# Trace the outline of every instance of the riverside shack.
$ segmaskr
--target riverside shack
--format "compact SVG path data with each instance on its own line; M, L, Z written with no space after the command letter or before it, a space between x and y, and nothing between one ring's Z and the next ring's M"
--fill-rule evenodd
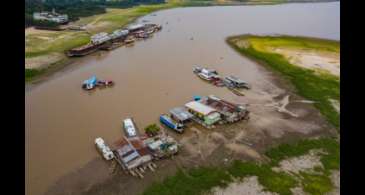
M144 142L138 137L133 138L129 138L123 137L123 138L114 143L114 147L113 150L115 154L117 161L119 162L123 169L129 172L133 175L137 175L142 178L143 178L143 172L144 174L145 167L149 167L152 171L151 165L150 164L153 158Z
M171 118L182 124L184 124L190 122L192 117L194 116L184 108L182 107L177 107L175 108L174 108L169 111L171 115Z
M203 104L201 102L197 101L192 101L190 102L185 104L185 106L191 114L192 113L203 125L208 126L210 126L221 120L220 113L218 113L216 109L213 108Z

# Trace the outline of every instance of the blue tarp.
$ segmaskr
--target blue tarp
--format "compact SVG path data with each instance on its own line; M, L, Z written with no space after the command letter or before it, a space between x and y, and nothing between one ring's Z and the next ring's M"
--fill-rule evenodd
M201 98L202 97L198 95L194 95L194 97L193 95L194 101L199 101Z
M96 85L97 81L97 80L96 76L92 76L92 77L84 81L84 84L91 85Z

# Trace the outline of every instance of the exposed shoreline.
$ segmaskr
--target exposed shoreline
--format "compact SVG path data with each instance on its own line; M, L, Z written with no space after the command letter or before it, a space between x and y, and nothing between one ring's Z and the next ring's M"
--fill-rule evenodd
M227 38L226 40L229 45L239 53L271 69L272 70L281 74L293 83L296 88L297 93L307 99L316 102L315 105L327 119L331 123L337 128L339 129L339 122L340 118L339 114L333 106L330 99L340 101L340 89L339 87L340 77L321 71L320 72L294 65L282 55L268 50L264 47L269 47L270 41L274 40L281 41L288 41L292 43L300 43L317 45L312 47L318 47L324 50L331 50L334 48L339 48L339 42L330 40L307 37L291 36L267 36L245 35L240 35L238 36L232 36ZM317 84L323 85L324 90L318 89ZM301 46L305 48L308 46ZM275 45L276 48L279 45ZM243 42L246 44L241 44Z

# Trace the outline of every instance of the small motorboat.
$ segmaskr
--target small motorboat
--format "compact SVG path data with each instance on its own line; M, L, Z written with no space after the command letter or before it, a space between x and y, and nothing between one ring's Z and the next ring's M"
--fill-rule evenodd
M241 90L234 88L229 88L233 93L239 96L244 96L245 95Z
M114 82L110 80L98 80L97 83L98 86L113 86L114 84Z
M250 89L251 87L248 83L234 76L229 76L225 78L226 82L228 83L228 82L236 88L243 88Z
M201 72L202 68L198 66L197 66L193 68L193 72L197 74Z
M94 89L97 83L97 79L96 76L92 76L92 77L84 81L82 85L82 88L86 90L90 90Z

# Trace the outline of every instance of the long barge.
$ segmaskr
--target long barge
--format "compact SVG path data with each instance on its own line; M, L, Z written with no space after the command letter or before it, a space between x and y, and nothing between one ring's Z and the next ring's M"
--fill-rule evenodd
M110 50L114 49L123 45L127 46L132 44L137 39L144 39L150 37L153 33L158 31L162 29L162 25L152 24L138 24L130 26L126 29L122 29L116 30L110 34L103 32L91 36L91 42L83 46L76 48L74 48L66 52L67 57L79 57L87 55L97 51L98 50Z
M82 47L75 48L70 50L66 52L66 55L69 57L79 57L91 54L91 53L95 52L105 44L100 44L98 45L90 43L89 44L81 46Z

